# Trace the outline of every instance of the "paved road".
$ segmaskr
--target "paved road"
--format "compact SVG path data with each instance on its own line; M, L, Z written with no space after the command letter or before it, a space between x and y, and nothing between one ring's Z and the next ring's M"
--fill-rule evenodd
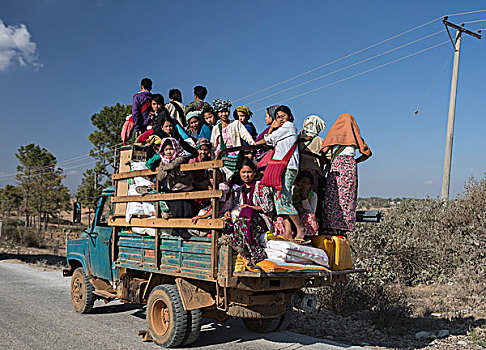
M82 315L75 313L71 305L69 290L70 278L65 278L58 272L44 272L22 264L0 261L0 349L114 349L161 349L153 343L142 343L135 331L146 329L145 310L114 302L106 305L101 301L96 301L94 314ZM271 350L282 349L291 350L295 349L310 350L324 349L341 350L357 350L362 348L338 344L286 331L269 334L262 336L246 329L241 321L236 319L220 324L209 319L204 322L199 341L192 349L244 349Z

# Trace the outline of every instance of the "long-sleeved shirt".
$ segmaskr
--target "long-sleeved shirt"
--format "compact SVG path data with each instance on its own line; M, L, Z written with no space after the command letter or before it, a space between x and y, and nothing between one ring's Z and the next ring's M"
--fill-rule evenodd
M243 124L240 121L236 120L226 126L229 135L232 142L232 147L237 147L241 146L241 141L242 139L248 143L248 144L253 145L254 141L250 134ZM211 142L215 150L221 148L217 147L222 140L220 139L222 138L220 132L219 125L216 125L212 130L211 138Z
M132 116L134 124L134 129L137 131L145 131L147 127L151 122L149 113L150 111L151 98L152 94L148 91L142 91L137 93L133 96L132 109Z
M275 148L273 159L276 160L282 160L286 154L294 144L297 140L297 130L295 126L292 122L287 121L280 127L274 131L270 134L265 135L264 138L267 144ZM297 146L295 150L290 158L287 169L299 170L299 151Z

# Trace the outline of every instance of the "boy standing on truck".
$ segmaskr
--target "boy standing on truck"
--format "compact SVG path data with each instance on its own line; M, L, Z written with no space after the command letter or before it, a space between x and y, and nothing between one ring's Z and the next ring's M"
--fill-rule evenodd
M132 116L134 124L134 128L136 133L136 138L138 138L142 133L146 131L147 126L151 124L151 117L149 113L151 109L151 98L152 82L150 78L145 78L141 80L140 91L133 96L132 111Z
M175 120L185 128L187 125L184 110L185 107L182 103L182 92L178 89L171 89L169 92L169 102L165 106L171 117Z
M204 100L207 94L207 90L206 87L202 86L197 86L195 87L194 88L194 96L195 100L191 102L186 106L184 111L186 116L189 112L194 111L201 111L206 108L211 106L206 102Z

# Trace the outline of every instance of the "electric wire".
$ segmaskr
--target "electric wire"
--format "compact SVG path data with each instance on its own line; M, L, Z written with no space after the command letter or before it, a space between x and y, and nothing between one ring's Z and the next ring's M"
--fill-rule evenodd
M347 58L351 57L387 42L404 35L433 23L445 17L446 16L441 16L429 21L393 36L364 48L324 64L311 69L307 71L280 82L274 84L263 89L258 90L245 96L233 100L233 102L237 102L253 96L289 82L294 80L298 78L316 71L320 69L341 61ZM457 13L446 15L449 17L471 14L476 13L486 12L486 9L479 10Z
M402 45L365 59L347 66L314 78L280 91L274 93L260 98L246 103L250 105L283 93L294 89L299 87L321 79L355 66L369 61L387 54L408 46L413 44L424 40L431 37L443 32L442 30L436 32L418 39Z
M31 174L35 174L39 172L45 171L45 170L53 167L57 167L62 169L62 171L72 169L72 167L63 168L58 165L71 163L79 161L85 158L91 157L88 153L87 155L83 155L67 159L54 164L40 167L39 168L35 167L31 173ZM7 174L0 174L0 181L5 180L13 179L19 173L17 172L13 173ZM119 146L123 145L123 143L120 143L108 148L104 153L110 153L115 151ZM93 162L91 162L81 165L75 165L78 167L91 164Z
M486 19L481 19L479 20L470 21L464 22L462 23L466 24L477 23L486 21Z
M360 76L367 73L383 67L403 60L417 55L424 52L429 51L433 49L451 42L448 40L443 42L429 47L411 54L402 57L380 65L364 71L347 77L342 79L316 88L308 91L280 101L276 102L278 104L295 99L297 98L314 92L320 90L337 84L355 77ZM257 109L254 112L260 111L266 108L264 107Z

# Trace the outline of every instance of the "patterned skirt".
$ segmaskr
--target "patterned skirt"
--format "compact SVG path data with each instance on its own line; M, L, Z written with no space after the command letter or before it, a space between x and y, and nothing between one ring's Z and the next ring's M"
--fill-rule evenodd
M264 220L259 215L255 215L250 221L248 218L239 218L234 221L228 220L225 227L225 232L230 235L233 249L240 254L253 265L267 258L267 256L259 239L261 234L267 231L267 226Z
M328 176L326 190L324 200L324 227L349 231L353 230L355 225L356 219L357 189L358 184L357 175L357 165L353 156L337 156L333 162Z
M274 192L274 201L276 209L277 215L297 215L298 213L296 209L292 203L292 186L297 175L297 170L291 169L286 169L282 183L282 188L280 193Z

